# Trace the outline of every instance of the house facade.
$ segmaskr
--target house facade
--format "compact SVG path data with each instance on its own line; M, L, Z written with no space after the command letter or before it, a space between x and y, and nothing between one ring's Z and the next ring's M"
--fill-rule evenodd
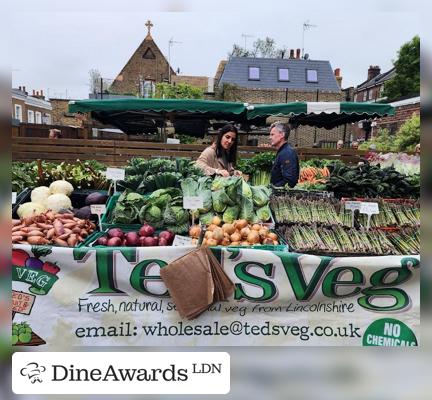
M29 95L25 88L20 86L19 88L13 88L12 91L12 111L11 109L12 118L22 123L39 124L44 124L48 125L52 124L52 107L50 101L45 100L45 97L42 90L37 92L33 90L33 94Z
M380 67L371 65L368 69L367 76L367 80L362 83L355 88L353 97L355 102L373 102L385 100L384 97L384 88L385 82L391 79L396 75L395 68L393 68L383 73L381 73Z
M219 63L215 77L216 93L217 98L227 101L236 101L254 104L271 103L282 103L300 101L309 102L335 102L344 101L344 94L341 89L342 79L339 68L333 71L329 61L305 59L300 57L300 50L290 50L290 58L286 59L243 57L232 57ZM349 137L349 133L344 132L345 127L339 127L329 130L306 126L300 126L289 138L292 145L309 147L315 144L330 142L335 142L345 136ZM261 145L268 142L268 136L264 135L256 137Z

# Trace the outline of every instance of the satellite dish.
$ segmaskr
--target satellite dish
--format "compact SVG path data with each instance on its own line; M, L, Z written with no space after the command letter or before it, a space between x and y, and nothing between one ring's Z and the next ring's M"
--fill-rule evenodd
M304 59L307 60L309 59L309 54L307 53L304 55Z

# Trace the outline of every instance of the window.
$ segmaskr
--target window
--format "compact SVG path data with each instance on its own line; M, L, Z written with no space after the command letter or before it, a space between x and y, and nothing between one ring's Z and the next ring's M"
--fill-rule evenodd
M278 80L281 81L289 81L289 70L286 68L278 68Z
M306 71L306 78L307 82L317 83L318 82L317 71L318 70L308 69Z
M51 115L47 113L44 113L44 114L42 118L42 122L43 124L50 125L51 123Z
M28 115L27 122L29 123L33 123L35 122L34 117L34 111L32 110L28 110Z
M17 104L15 106L15 119L17 119L21 122L23 122L22 119L22 106Z
M41 112L36 111L35 116L35 123L37 124L41 124L42 122L42 117Z
M363 101L366 101L367 99L367 91L364 91L363 94Z
M368 100L372 100L373 98L373 91L372 89L368 91Z
M248 79L251 80L260 80L260 68L258 67L249 67L249 72Z
M142 57L145 59L154 59L156 58L153 52L150 48L147 48L147 49L143 55Z

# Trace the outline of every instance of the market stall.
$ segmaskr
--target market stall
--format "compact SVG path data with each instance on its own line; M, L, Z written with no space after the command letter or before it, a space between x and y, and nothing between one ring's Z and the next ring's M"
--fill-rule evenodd
M389 166L372 165L346 166L340 163L321 165L316 161L321 188L270 188L264 177L247 181L240 177L207 177L188 159L165 160L132 158L123 169L108 169L95 165L85 193L73 186L79 181L76 171L61 179L56 173L42 174L38 183L19 195L13 217L12 238L13 317L12 342L16 346L41 345L99 346L194 345L210 346L268 345L417 346L420 331L419 182ZM312 172L304 169L302 179L308 180ZM26 169L29 176L34 168L39 171L39 164Z

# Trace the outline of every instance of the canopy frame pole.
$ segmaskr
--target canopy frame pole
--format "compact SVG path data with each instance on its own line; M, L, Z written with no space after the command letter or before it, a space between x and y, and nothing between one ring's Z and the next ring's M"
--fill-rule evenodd
M343 137L343 141L345 145L346 140L347 126L346 122L344 125Z

